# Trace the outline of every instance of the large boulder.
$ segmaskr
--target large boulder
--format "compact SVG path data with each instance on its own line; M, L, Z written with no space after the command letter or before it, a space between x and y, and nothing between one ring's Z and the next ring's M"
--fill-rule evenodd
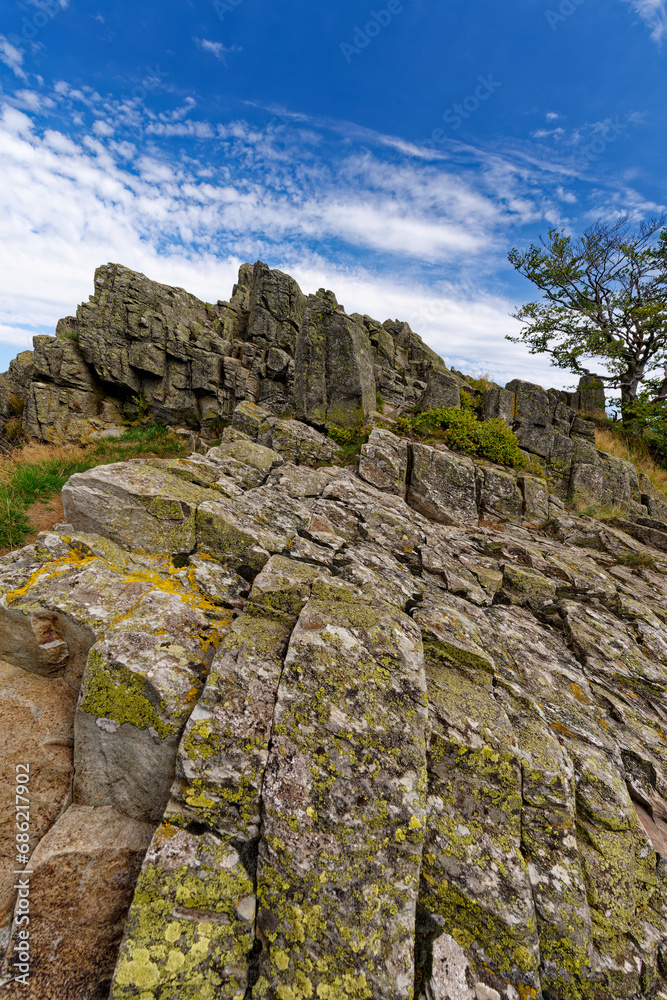
M198 505L209 499L215 499L217 494L141 461L103 466L71 477L62 492L66 520L80 531L104 532L112 541L126 548L138 547L148 552L172 554L193 552L195 547L195 518Z
M30 996L31 1000L106 1000L124 927L125 918L142 861L150 842L152 826L120 815L109 807L98 809L85 806L71 806L40 842L31 859L31 873L28 877L30 918L28 990L22 981L10 983L2 990L5 996L18 1000ZM10 953L22 945L20 914L18 909L9 948Z

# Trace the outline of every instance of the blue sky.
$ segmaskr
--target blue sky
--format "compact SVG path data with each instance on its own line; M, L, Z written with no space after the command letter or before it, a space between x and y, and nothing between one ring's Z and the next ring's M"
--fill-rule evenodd
M338 0L337 4L297 0L140 0L136 3L82 0L1 0L0 22L0 368L91 293L94 267L114 260L168 283L181 285L210 301L229 296L239 263L259 259L294 274L308 293L326 285L349 310L407 320L446 360L469 373L489 372L500 381L519 376L554 386L571 385L571 377L503 339L519 327L509 313L532 296L531 287L507 264L507 250L533 241L553 223L578 232L597 218L627 213L640 220L667 205L667 0L394 0Z

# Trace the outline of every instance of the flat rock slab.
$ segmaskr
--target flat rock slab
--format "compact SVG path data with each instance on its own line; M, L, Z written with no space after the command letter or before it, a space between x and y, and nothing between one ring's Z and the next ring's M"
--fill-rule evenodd
M63 504L67 521L79 530L102 533L125 548L142 550L152 553L191 553L195 547L195 517L197 506L206 500L217 498L215 493L140 461L103 466L72 476L63 489Z

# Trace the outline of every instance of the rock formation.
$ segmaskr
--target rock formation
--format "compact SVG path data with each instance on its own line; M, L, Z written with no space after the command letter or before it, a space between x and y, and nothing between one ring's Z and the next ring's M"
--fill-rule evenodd
M23 428L37 439L80 441L120 425L127 419L148 415L165 424L193 427L213 437L219 420L229 419L241 400L258 403L275 415L296 417L320 428L357 426L375 409L378 392L390 410L398 412L416 405L458 405L461 378L448 371L443 361L404 323L387 321L384 325L361 315L347 316L331 291L305 296L292 278L261 263L242 266L230 301L209 305L180 289L161 285L118 265L110 264L96 270L94 295L72 316L59 321L55 337L34 337L34 357L25 352L0 383L0 422L10 416L9 399L24 399Z
M0 658L3 758L10 798L3 805L3 856L14 865L14 767L30 761L30 987L11 982L19 928L14 881L0 881L5 996L35 1000L529 1000L653 1000L667 997L667 499L627 463L596 451L592 424L573 411L564 395L520 382L485 390L480 406L510 423L535 466L519 472L394 434L374 412L379 391L390 413L457 402L464 377L449 371L405 326L346 316L329 292L305 298L291 279L258 265L243 268L231 303L209 307L116 267L97 271L95 299L67 327L80 337L37 342L25 426L76 434L130 414L134 395L157 417L201 429L223 414L231 419L220 444L186 459L130 461L74 475L62 491L66 523L0 560ZM356 466L345 466L327 429L358 426L362 418L373 426ZM613 524L570 513L565 499L578 493L625 507Z

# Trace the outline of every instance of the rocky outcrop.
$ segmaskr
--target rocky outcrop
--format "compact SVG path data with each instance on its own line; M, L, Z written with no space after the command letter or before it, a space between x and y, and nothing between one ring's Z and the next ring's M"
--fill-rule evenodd
M35 337L34 353L24 352L0 380L0 418L15 436L22 424L25 433L39 439L84 441L103 435L120 434L126 423L148 418L168 425L190 428L206 440L217 439L243 402L248 416L236 425L242 433L255 433L258 418L264 425L258 443L273 448L280 433L294 445L297 425L308 460L308 431L357 430L363 425L392 427L393 419L407 412L460 405L462 389L472 395L485 418L500 417L512 427L523 450L557 496L591 497L606 504L623 503L636 513L657 513L663 499L639 481L633 466L595 451L595 424L584 417L604 415L604 391L594 377L583 377L576 394L550 390L518 380L486 389L447 366L406 324L347 313L330 291L305 296L292 278L261 263L242 266L230 300L208 305L179 288L169 288L112 263L96 270L94 295L73 316L60 321L55 337Z
M0 560L0 741L6 790L0 822L5 869L0 885L1 982L8 997L36 1000L311 1000L656 1000L667 995L667 631L667 498L630 464L596 450L594 421L605 401L589 379L572 395L519 381L485 387L449 369L405 324L346 314L330 291L306 297L293 279L260 263L242 267L230 301L210 305L113 264L97 270L94 296L0 380L0 417L22 421L26 432L44 440L86 440L146 417L196 431L199 454L113 464L72 476L62 491L66 523ZM508 423L529 463L520 472L397 434L399 414L461 404L464 389L483 417ZM28 817L18 850L14 775L29 762ZM335 439L364 425L369 435L354 466L346 465ZM618 511L611 523L572 514L570 500L588 499ZM28 955L29 987L14 981L16 956Z
M335 466L330 437L246 400L238 406L219 446L188 459L124 463L73 476L63 493L67 523L1 561L0 650L11 684L37 685L58 719L42 728L62 730L62 772L53 770L54 745L39 736L28 749L44 774L42 824L31 843L30 874L38 916L31 942L31 998L134 1000L235 997L239 1000L409 1000L650 1000L667 995L667 702L667 525L638 498L615 525L569 513L548 481L375 429L355 468ZM544 430L523 445L565 437L561 401L516 383L505 419ZM265 311L262 322L283 351L301 302L293 294ZM7 980L19 928L8 928ZM24 987L10 983L7 996L25 996Z
M13 411L22 415L24 432L38 439L84 441L122 426L127 421L147 416L161 423L194 428L209 438L219 436L219 430L242 400L259 404L277 417L297 417L321 429L333 426L358 427L375 411L380 396L389 413L398 413L418 405L458 405L462 377L449 373L443 361L405 324L389 321L383 325L363 315L348 316L331 291L305 296L291 277L260 263L242 266L230 300L207 304L179 288L166 287L114 263L96 269L94 295L72 316L59 321L55 337L36 336L33 353L21 355L0 382L0 420L6 421Z

